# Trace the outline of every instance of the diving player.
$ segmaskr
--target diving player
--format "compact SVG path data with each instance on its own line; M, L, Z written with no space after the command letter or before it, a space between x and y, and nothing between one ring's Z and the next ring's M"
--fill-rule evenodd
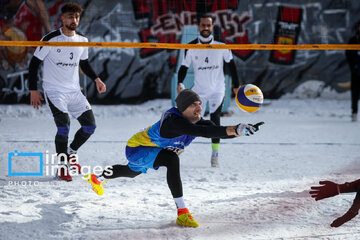
M209 138L215 137L222 138L231 138L241 136L248 136L257 131L263 122L253 125L249 124L239 124L235 126L220 126L214 125L211 121L202 119L201 114L202 110L200 96L190 89L182 90L176 99L177 108L172 108L165 112L159 121L142 131L135 134L128 140L126 148L126 156L129 162L127 165L116 165L112 166L111 171L105 170L99 178L93 174L86 176L93 189L97 194L102 195L104 191L103 188L101 178L108 179L122 177L135 177L142 173L146 173L149 168L157 170L160 167L167 167L167 182L176 205L178 213L177 224L183 226L198 227L198 224L191 215L184 202L182 183L180 175L180 163L179 156L184 150L197 136Z

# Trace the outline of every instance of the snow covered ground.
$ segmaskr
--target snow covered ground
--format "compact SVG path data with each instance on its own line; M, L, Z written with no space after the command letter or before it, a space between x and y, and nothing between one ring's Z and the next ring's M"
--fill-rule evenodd
M180 157L185 203L201 226L195 229L178 227L175 223L176 209L166 182L166 170L161 168L157 171L152 170L133 179L117 178L106 183L104 196L97 196L80 176L68 183L54 180L52 176L8 176L8 152L55 153L53 140L56 130L55 125L46 108L36 111L25 105L0 105L0 239L194 239L360 239L360 216L337 229L329 226L332 221L346 212L354 198L354 194L347 194L316 202L308 194L309 188L320 180L332 180L338 182L352 181L360 177L360 122L350 122L350 100L312 99L305 100L285 98L271 102L253 114L243 113L233 104L230 109L235 113L230 117L222 117L222 125L234 125L241 122L247 123L266 122L255 136L223 140L220 149L220 168L210 168L211 140L198 137ZM124 152L126 142L135 132L157 121L162 111L170 107L170 99L150 101L141 105L93 106L98 126L94 135L79 151L80 164L92 167L126 163ZM13 160L12 171L32 171L39 163L32 158L19 157ZM72 119L71 138L80 125Z

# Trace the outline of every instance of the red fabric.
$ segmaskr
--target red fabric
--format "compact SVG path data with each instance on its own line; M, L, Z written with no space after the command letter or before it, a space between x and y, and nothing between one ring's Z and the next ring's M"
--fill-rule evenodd
M298 23L300 15L300 8L285 7L282 9L281 20L284 21Z
M186 208L182 208L184 209L178 209L178 216L183 215L181 214L189 213L189 210Z
M101 182L97 180L96 176L93 174L91 176L92 182L98 185L102 184L101 183Z

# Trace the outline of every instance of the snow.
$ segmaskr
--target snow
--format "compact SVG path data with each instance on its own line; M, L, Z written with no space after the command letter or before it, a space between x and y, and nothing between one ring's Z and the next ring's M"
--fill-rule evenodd
M354 197L354 193L342 195L316 202L308 194L311 185L317 185L319 180L330 180L341 183L358 179L360 170L360 122L350 122L350 101L332 98L314 98L309 99L297 99L289 97L272 101L253 114L243 112L232 103L230 110L234 112L232 116L222 118L222 125L234 125L241 122L247 123L266 122L254 136L223 140L220 146L220 168L210 168L211 145L209 139L197 138L180 157L185 203L201 226L197 229L180 227L175 224L176 208L166 182L166 169L152 170L133 179L121 178L110 180L105 186L104 196L97 196L80 176L76 176L72 182L55 181L52 176L8 176L8 153L17 151L54 154L54 138L56 130L53 120L45 106L37 111L26 105L0 105L0 217L0 239L205 239L360 239L359 216L339 228L331 228L330 223L348 210ZM161 113L171 106L170 99L150 101L140 105L93 106L97 124L96 132L79 151L79 162L91 168L115 164L127 164L124 153L126 141L139 130L157 121ZM80 125L73 118L70 133L70 140ZM34 165L24 160L23 164L16 165L24 172Z

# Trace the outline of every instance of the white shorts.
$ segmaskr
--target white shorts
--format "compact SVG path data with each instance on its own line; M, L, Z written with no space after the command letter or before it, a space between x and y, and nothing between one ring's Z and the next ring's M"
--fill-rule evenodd
M202 116L204 116L206 110L206 106L208 102L209 104L209 110L210 114L214 113L216 111L223 101L225 93L223 92L215 92L217 93L213 93L210 95L199 95L202 102Z
M59 110L62 112L70 114L72 116L77 119L79 117L86 111L91 109L91 106L86 98L82 93L80 90L75 92L65 93L54 91L44 91L44 93L47 105L49 106L48 99L49 99L54 106Z

